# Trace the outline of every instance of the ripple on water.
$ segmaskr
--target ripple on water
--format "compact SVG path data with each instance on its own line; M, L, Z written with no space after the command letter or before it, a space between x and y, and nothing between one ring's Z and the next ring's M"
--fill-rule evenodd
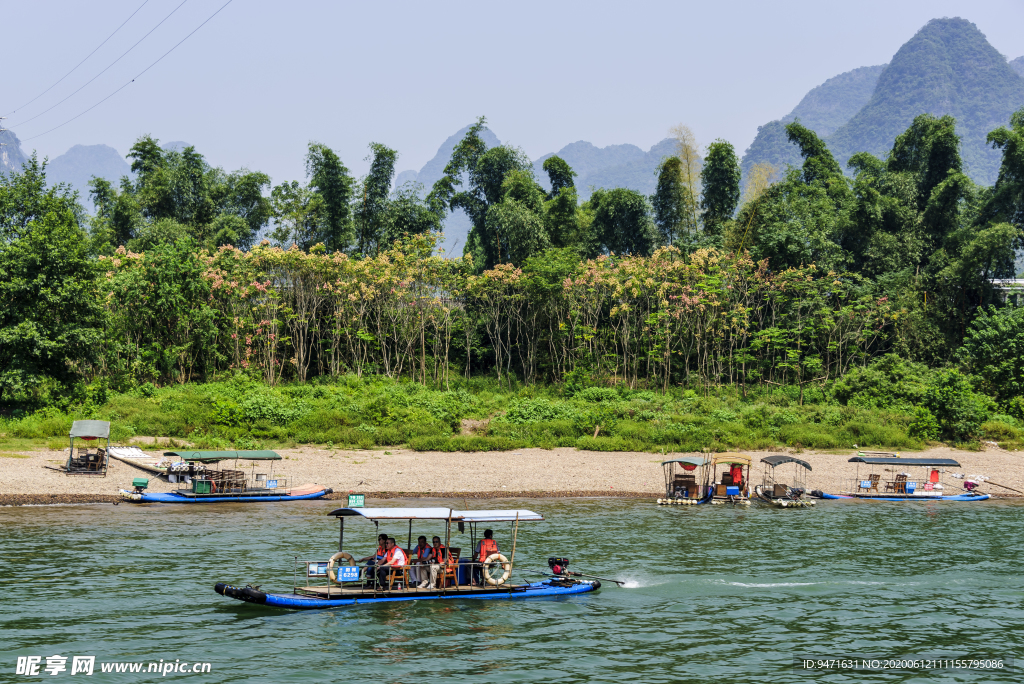
M213 662L214 680L319 681L326 679L404 681L423 673L460 680L485 676L510 682L642 680L646 683L771 677L788 681L830 681L792 672L792 657L799 655L949 655L967 652L1009 655L1021 649L1024 593L1020 585L1024 540L1010 531L1024 523L1024 506L1008 504L822 504L812 510L780 515L775 509L710 507L670 509L632 500L540 500L516 503L546 514L546 521L522 526L516 550L516 574L545 570L549 555L570 556L572 569L626 581L622 589L607 581L597 594L526 601L427 601L308 612L277 611L230 601L212 592L214 582L259 583L267 591L291 586L291 558L327 558L336 542L336 522L325 517L331 502L301 502L264 507L85 506L4 510L0 536L0 573L6 593L0 620L10 666L18 655L96 655L99 661L177 659ZM372 523L346 524L346 546L370 553L375 532ZM945 672L943 681L982 681L970 674ZM893 675L860 674L857 681L894 681ZM399 524L381 528L403 540L408 528ZM494 526L500 544L507 550L507 526ZM995 673L983 681L1014 681L1012 673ZM468 534L454 540L467 548Z

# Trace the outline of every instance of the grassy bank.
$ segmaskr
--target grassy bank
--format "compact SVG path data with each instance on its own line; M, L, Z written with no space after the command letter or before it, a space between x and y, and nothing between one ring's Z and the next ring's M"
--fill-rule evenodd
M922 435L920 411L909 403L886 407L871 399L871 392L848 384L830 389L806 388L802 406L797 387L780 387L773 391L727 388L706 395L676 387L668 391L632 390L626 387L587 387L571 392L564 386L503 386L492 380L456 381L447 389L378 377L343 376L330 383L293 384L270 388L241 374L227 381L156 388L146 384L127 394L108 394L101 403L89 403L63 411L51 407L0 421L0 448L10 452L35 446L64 447L72 420L88 418L110 420L113 440L122 443L137 435L165 437L202 448L270 448L303 444L367 448L404 445L423 451L482 451L534 447L571 447L608 451L690 452L703 450L762 449L778 446L823 449L873 448L918 449L926 445L928 435ZM1015 449L1024 439L1024 426L1011 416L988 415L975 434Z

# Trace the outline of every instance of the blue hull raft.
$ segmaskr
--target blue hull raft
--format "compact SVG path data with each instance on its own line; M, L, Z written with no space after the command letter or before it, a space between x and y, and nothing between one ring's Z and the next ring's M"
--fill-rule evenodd
M471 599L479 600L518 599L572 595L596 591L602 584L596 580L572 580L568 582L555 580L548 580L524 585L517 585L510 588L496 588L492 591L477 591L467 592L453 591L424 594L404 594L400 591L362 597L332 598L321 598L292 593L288 594L266 593L250 587L239 588L221 583L215 584L215 591L219 594L249 603L287 609L319 609L377 603L408 601Z
M835 495L821 492L815 495L822 499L851 499L877 501L900 502L929 501L942 501L973 502L986 500L991 497L987 494L976 494L968 493L953 495L924 496L920 495L910 495L899 497Z
M324 489L320 491L301 495L215 496L205 495L200 497L192 496L186 496L174 493L144 493L126 500L136 503L166 503L191 504L233 502L256 503L306 500L322 498L332 490Z

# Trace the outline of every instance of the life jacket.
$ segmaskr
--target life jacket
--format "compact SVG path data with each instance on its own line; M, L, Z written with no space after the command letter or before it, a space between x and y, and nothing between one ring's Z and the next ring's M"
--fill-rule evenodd
M390 565L405 565L407 560L404 551L396 545L386 556L385 564Z
M431 559L438 564L445 564L446 559L449 565L452 564L450 557L445 546L443 544L438 548L432 548Z
M479 562L483 562L491 555L499 552L497 543L492 539L485 538L481 540L480 547L480 553Z
M425 560L429 558L432 554L433 549L429 546L425 547L422 549L418 546L413 550L417 558L421 560Z
M380 546L380 544L377 548L375 556L376 560L380 560L387 555L386 548L385 546Z

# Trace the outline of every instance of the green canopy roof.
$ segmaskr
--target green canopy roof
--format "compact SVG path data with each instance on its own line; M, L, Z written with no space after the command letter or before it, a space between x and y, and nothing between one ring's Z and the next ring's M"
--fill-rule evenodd
M110 425L109 421L89 420L74 421L70 432L70 436L80 438L98 438L105 439L109 437L109 431Z
M255 461L260 460L282 460L281 456L274 451L266 450L244 450L240 451L170 451L164 452L164 456L181 458L180 459L186 461L208 463L239 459Z

